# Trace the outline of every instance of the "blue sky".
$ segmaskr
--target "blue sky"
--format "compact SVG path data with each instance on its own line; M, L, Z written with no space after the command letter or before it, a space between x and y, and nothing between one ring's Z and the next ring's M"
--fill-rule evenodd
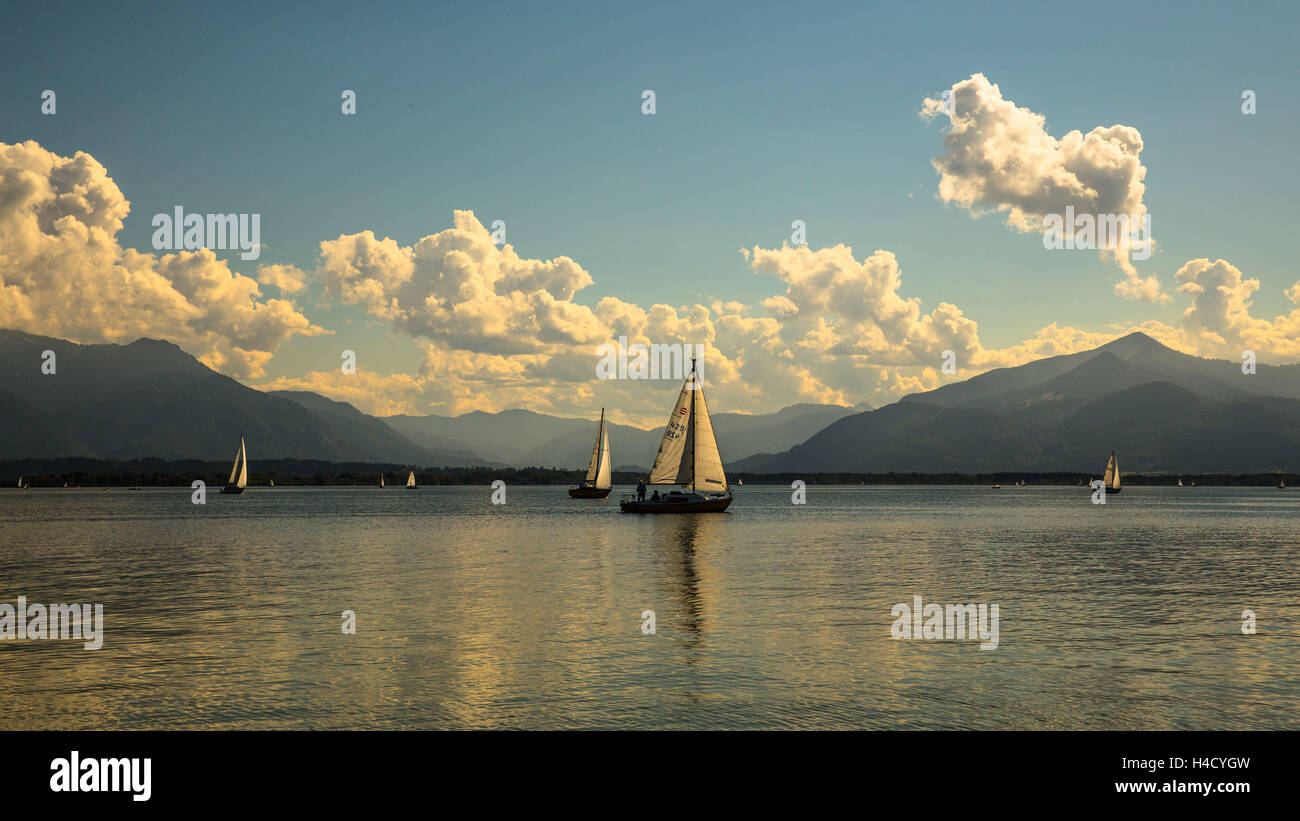
M1291 309L1283 291L1298 279L1291 239L1297 174L1296 7L1292 4L771 4L268 4L235 2L215 6L35 4L13 13L0 35L7 67L0 79L0 142L33 141L61 156L84 150L104 165L132 206L118 241L148 251L152 216L181 203L193 211L262 213L263 262L314 267L320 241L369 229L405 245L449 227L456 208L507 222L508 240L523 258L572 257L595 279L574 299L590 306L606 295L644 306L730 300L754 304L785 289L780 280L753 272L739 248L779 248L795 218L805 220L812 249L844 242L860 260L879 247L897 254L905 297L920 297L923 312L950 301L977 323L983 346L1011 346L1050 322L1096 331L1152 319L1174 325L1189 303L1177 294L1167 305L1119 298L1111 289L1122 273L1095 253L1047 253L1038 238L937 200L933 158L942 153L943 125L918 117L923 99L981 72L1016 104L1043 115L1050 135L1123 123L1142 132L1146 196L1159 251L1137 268L1171 288L1173 272L1190 258L1225 259L1261 284L1251 313L1270 318ZM349 344L371 346L386 372L417 368L421 353L387 324L350 305L317 306L313 284L299 308L335 336L290 337L266 366L268 378L301 375ZM38 94L47 87L58 91L58 116L41 116ZM342 89L358 92L357 117L339 114ZM1258 114L1242 116L1240 94L1247 87L1258 94ZM657 113L641 115L641 90L656 91ZM253 277L256 267L225 253L234 269Z

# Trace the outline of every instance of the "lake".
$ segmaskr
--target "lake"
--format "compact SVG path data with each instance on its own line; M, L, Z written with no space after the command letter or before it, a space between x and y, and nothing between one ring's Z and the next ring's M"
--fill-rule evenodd
M189 488L0 490L0 602L103 603L103 647L89 651L76 640L0 640L0 729L259 729L468 728L1264 729L1300 727L1300 490L1132 487L1096 506L1082 487L809 486L806 505L792 505L789 487L744 486L727 514L644 516L619 514L615 491L607 501L569 500L563 487L508 487L506 505L492 505L490 487L258 488L193 505ZM981 649L979 640L894 639L892 608L917 596L926 603L999 605L997 649ZM1246 608L1257 614L1257 634L1241 632ZM345 610L356 612L356 634L341 631Z

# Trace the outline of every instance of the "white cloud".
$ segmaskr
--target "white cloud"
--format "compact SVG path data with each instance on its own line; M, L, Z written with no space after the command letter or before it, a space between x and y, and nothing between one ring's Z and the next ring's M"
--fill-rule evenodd
M969 210L975 216L996 212L1005 214L1007 225L1020 232L1043 232L1046 215L1065 215L1067 206L1079 214L1140 216L1147 213L1144 198L1146 170L1141 161L1142 137L1138 129L1123 125L1096 127L1086 134L1074 129L1058 140L1047 132L1045 117L1004 98L998 86L979 73L950 88L951 112L944 111L946 101L937 97L924 99L921 113L927 120L947 113L950 126L943 139L945 153L931 162L940 177L938 192L940 200ZM1127 277L1114 288L1124 298L1167 301L1155 276L1142 277L1131 263L1128 237L1107 243L1104 250L1114 256Z
M236 376L259 377L275 349L292 335L324 333L285 299L261 300L257 282L231 270L208 249L158 256L120 247L117 237L131 206L101 164L83 151L70 158L56 155L33 141L12 145L0 143L0 326L87 342L125 342L148 336L173 340L209 365Z

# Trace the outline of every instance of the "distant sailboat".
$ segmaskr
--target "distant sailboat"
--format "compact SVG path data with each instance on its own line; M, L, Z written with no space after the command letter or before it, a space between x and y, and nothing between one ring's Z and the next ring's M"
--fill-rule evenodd
M385 475L381 474L380 479L379 486L381 489L385 487L385 483L384 476Z
M1121 490L1121 483L1117 460L1113 450L1104 473L1103 480L1107 494L1118 494Z
M414 473L412 470L409 474L408 479L406 483L406 489L417 489Z
M19 489L28 489L28 485L24 481L23 477L21 475L18 480L17 487Z
M226 494L239 494L243 492L247 484L247 469L246 452L244 438L241 434L241 443L229 478L221 493Z
M588 498L602 499L608 496L612 488L609 444L604 412L602 408L595 444L584 481L581 486L568 489L569 495L574 498Z
M1184 486L1182 481L1179 477L1177 481L1177 485L1178 487L1182 487Z
M743 486L743 479L738 479L737 486Z
M269 486L271 487L275 487L275 484L273 479L270 479L269 482Z
M1286 484L1284 479L1280 481L1278 485L1278 489L1284 489L1286 488Z
M619 502L622 512L659 513L720 512L726 510L732 500L715 437L702 385L696 371L696 360L692 357L692 369L685 381L667 424L649 480L650 485L676 485L687 488L690 492L672 491L656 499L625 499Z

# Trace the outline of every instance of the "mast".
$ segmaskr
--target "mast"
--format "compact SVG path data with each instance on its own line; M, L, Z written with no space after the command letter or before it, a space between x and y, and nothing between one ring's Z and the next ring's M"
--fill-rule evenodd
M696 357L692 355L692 363L691 382L692 386L690 415L691 419L691 445L692 471L690 489L696 491L698 442L698 419L695 406L699 387L696 376Z

